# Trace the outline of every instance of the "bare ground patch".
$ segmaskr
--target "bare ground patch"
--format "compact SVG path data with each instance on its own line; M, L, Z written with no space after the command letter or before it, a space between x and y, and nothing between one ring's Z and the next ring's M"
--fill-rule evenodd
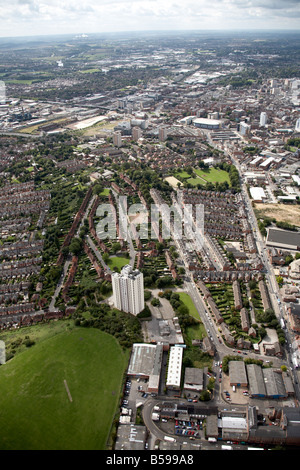
M258 212L258 216L274 218L278 221L288 222L293 225L300 226L300 207L297 205L275 204L271 204L255 203L254 207Z

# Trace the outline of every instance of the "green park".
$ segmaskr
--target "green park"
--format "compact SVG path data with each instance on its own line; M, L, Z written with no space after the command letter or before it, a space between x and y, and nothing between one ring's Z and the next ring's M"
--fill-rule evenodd
M19 350L12 359L0 367L0 387L1 429L0 446L1 450L21 449L32 450L105 450L111 431L111 426L119 403L121 387L128 360L128 352L123 350L113 336L93 328L74 327L70 321L43 324L13 332L7 332L5 338L8 348L12 347Z

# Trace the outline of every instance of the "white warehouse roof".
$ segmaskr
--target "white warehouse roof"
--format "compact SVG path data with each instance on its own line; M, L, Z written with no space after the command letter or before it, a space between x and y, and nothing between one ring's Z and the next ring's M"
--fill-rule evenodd
M300 177L297 175L292 175L292 178L294 182L296 182L299 186L300 184Z
M259 200L263 201L262 200L267 197L266 196L264 189L260 187L250 187L250 193L253 199L255 200Z
M224 428L234 430L247 430L247 422L246 418L226 416L222 418L222 426L223 430Z
M166 386L168 387L169 386L180 387L181 375L182 360L183 352L183 348L179 346L174 346L170 348L169 362L167 380Z

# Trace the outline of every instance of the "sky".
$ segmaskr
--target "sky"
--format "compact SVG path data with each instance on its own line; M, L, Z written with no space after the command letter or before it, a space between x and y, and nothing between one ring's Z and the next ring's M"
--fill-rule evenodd
M82 34L125 31L186 30L300 30L300 0L8 0L0 0L0 37L30 36L54 34Z

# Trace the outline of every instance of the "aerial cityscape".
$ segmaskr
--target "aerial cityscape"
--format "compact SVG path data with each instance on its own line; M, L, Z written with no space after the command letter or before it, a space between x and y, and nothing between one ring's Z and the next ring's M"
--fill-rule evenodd
M44 2L27 0L0 9L4 23L0 44L0 450L102 450L119 456L118 451L153 453L152 464L180 462L156 460L158 453L185 456L180 464L191 464L193 455L201 450L296 450L300 445L300 55L299 6L296 2L214 1L219 15L209 17L204 2L187 1L185 14L177 4L150 2L102 2L106 28L97 28L98 11L95 2L53 2L48 10ZM206 18L206 28L195 22L201 11ZM225 20L231 11L232 21L241 21L239 30ZM114 29L109 18L119 14ZM175 27L176 17L182 15L182 24ZM110 462L137 465L133 461Z

